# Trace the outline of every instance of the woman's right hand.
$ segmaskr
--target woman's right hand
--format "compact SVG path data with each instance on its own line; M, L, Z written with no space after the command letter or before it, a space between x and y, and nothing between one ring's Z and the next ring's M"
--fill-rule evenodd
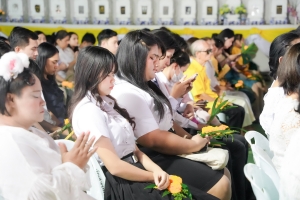
M94 147L91 151L90 148L94 142L95 138L94 136L88 141L89 136L89 132L86 133L83 133L79 136L75 142L74 146L68 153L68 151L65 144L61 143L58 144L61 152L62 159L62 163L69 162L71 162L78 166L79 168L83 169L86 165L90 157L96 152L97 148L98 147Z
M161 170L154 171L153 173L154 181L155 185L156 183L157 189L162 190L166 189L169 185L170 184L169 179L169 175L164 171L160 169Z

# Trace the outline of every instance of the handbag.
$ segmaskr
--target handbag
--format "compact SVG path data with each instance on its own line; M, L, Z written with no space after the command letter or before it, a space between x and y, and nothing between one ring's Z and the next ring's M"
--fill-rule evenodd
M195 161L204 163L210 167L214 170L219 170L225 168L226 164L227 165L229 157L228 151L220 148L214 148L208 147L206 152L201 152L197 153L189 154L178 155L178 156Z

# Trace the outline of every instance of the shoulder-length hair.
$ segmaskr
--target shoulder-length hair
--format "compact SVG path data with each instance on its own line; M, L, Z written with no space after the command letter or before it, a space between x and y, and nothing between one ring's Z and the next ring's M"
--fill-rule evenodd
M122 40L119 47L116 55L119 68L117 75L119 78L127 81L133 85L143 90L149 94L154 100L155 108L158 112L161 120L164 116L165 112L164 107L164 103L168 106L171 112L173 112L169 101L164 95L161 91L151 80L149 81L146 80L145 75L146 62L148 54L151 48L156 45L164 52L164 47L161 41L155 36L151 33L141 30L129 32Z
M38 78L42 78L40 79L43 80L46 78L44 76L46 64L48 59L52 57L56 54L59 53L58 49L53 45L49 43L45 42L43 43L41 43L38 47L38 55L36 61L37 65L40 67L41 71L41 76ZM48 75L46 76L50 79L55 79L55 76L53 75Z
M285 54L279 66L277 74L278 74L278 80L280 84L280 86L284 88L284 92L287 96L293 93L297 93L298 95L298 100L300 103L300 50L300 43L298 43L289 48ZM300 105L299 103L297 110L296 108L296 112L300 113Z
M93 98L95 98L99 103L99 107L101 108L102 99L99 93L98 89L98 85L112 72L116 73L118 70L118 65L115 56L111 52L104 48L96 46L90 46L81 50L78 56L77 63L77 67L75 73L75 84L74 93L71 100L69 111L69 118L72 122L73 113L76 106L87 94L90 91ZM133 119L134 118L130 118L129 113L124 109L119 107L115 99L109 95L107 96L115 101L114 109L125 118L126 118L134 129L135 123ZM88 97L91 98L91 96Z

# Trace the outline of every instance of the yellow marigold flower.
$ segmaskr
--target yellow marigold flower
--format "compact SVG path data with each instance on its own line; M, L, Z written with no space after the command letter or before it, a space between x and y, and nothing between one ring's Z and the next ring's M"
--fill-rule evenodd
M178 176L174 175L170 175L169 178L170 182L173 183L177 183L181 184L182 182L182 178Z
M71 88L70 89L74 87L74 86L73 82L65 81L63 81L62 84L63 87Z
M227 126L222 124L222 125L219 126L219 130L225 130L230 127Z
M168 191L173 194L180 193L182 190L182 185L179 183L175 183L177 182L173 183L169 183L171 184L168 186Z
M235 85L236 88L239 88L243 86L243 82L237 82Z
M64 121L65 125L69 124L69 122L70 124L69 119L65 119Z
M211 126L206 126L202 128L202 133L208 133L214 131L215 127Z

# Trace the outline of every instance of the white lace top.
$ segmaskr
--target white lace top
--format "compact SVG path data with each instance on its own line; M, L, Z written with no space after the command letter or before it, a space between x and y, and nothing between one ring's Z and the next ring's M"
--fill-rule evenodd
M270 139L270 149L274 152L274 156L272 160L278 173L280 173L280 169L283 161L282 161L286 150L290 142L290 138L297 133L300 127L300 114L295 111L299 103L297 99L293 99L289 97L283 97L273 108L274 117L273 120L270 124L269 130L270 136L269 141Z
M274 108L276 108L281 99L282 99L285 97L283 88L281 87L272 87L270 88L269 88L267 93L264 97L264 107L259 119L260 119L260 123L262 127L268 136L270 135L270 131L271 125L274 119Z

